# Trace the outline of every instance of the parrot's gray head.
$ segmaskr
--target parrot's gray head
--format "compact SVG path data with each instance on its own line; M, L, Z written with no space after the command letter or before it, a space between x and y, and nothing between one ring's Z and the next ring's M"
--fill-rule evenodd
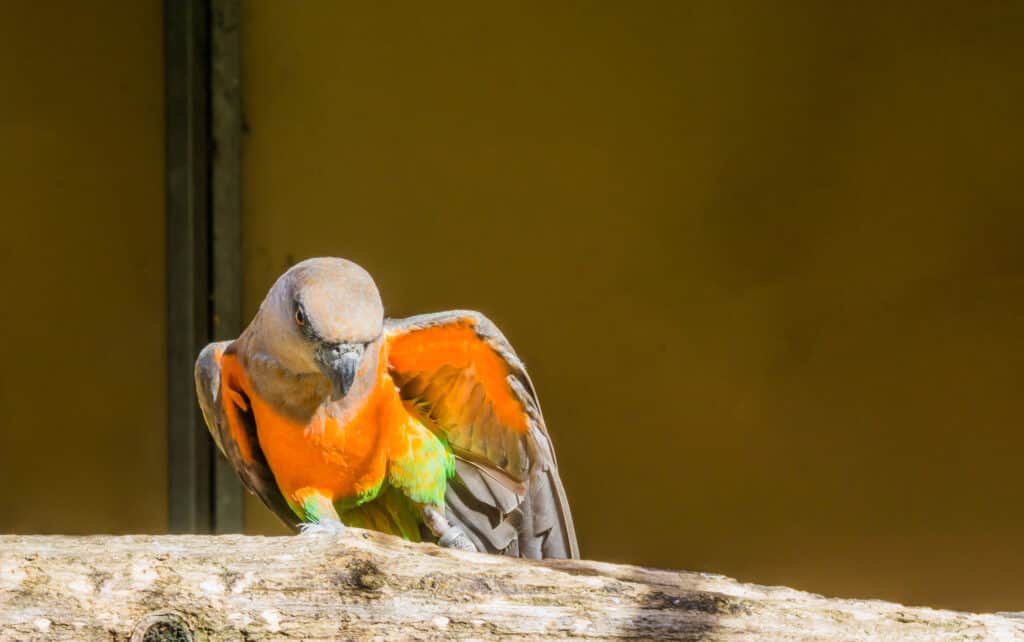
M288 371L302 375L320 372L331 382L335 398L344 396L352 386L368 345L380 337L383 327L383 308L379 293L370 274L353 262L338 258L314 258L300 262L279 277L266 297L254 322L259 326L261 348Z

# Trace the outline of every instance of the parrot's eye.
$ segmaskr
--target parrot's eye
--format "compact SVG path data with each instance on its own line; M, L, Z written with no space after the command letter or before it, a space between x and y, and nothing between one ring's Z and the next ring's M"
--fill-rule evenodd
M300 326L305 326L306 322L306 317L304 312L301 307L296 307L295 314L294 313L295 322Z

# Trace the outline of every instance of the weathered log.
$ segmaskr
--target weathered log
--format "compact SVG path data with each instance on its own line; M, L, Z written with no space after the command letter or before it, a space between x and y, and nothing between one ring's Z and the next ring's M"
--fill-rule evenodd
M313 535L271 538L238 536L0 537L0 640L53 639L100 640L224 640L463 639L554 638L691 640L810 639L864 640L868 638L910 640L1024 639L1024 620L992 614L972 614L903 606L879 601L832 599L784 588L743 584L722 576L583 561L527 561L441 549L432 545L411 544L376 533L351 528L341 536Z

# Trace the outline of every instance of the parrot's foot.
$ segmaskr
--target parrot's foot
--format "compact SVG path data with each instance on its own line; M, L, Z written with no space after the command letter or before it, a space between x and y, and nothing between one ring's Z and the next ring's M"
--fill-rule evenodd
M332 519L327 519L317 522L306 522L299 525L299 530L301 535L335 535L343 533L346 528L341 521Z
M451 526L439 536L438 543L440 546L466 551L477 552L476 546L470 541L461 528L455 526Z
M441 508L431 505L424 505L422 509L426 524L433 534L438 537L438 546L474 552L478 549L459 527L451 524L446 518Z

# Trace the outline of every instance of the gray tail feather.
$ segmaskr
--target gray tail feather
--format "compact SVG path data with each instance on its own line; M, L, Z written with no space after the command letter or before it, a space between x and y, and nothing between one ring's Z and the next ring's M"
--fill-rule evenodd
M471 487L458 476L449 484L446 495L447 517L452 524L460 527L479 550L491 553L534 559L547 558L578 558L579 554L572 519L562 486L555 470L548 469L537 472L531 480L529 491L517 508L506 513L493 503L476 496Z

